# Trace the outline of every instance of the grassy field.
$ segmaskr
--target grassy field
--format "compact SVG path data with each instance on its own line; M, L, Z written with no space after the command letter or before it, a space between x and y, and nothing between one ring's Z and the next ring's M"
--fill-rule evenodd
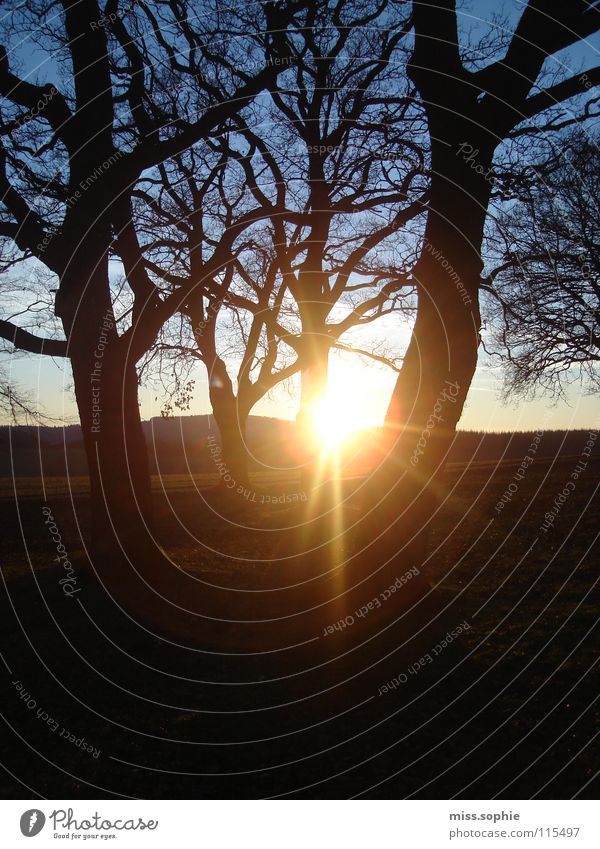
M539 458L530 466L501 510L495 506L514 481L519 463L452 465L446 472L445 494L430 535L426 573L445 609L443 629L404 648L397 629L378 636L369 647L341 657L307 651L291 658L243 658L178 648L145 635L116 610L108 617L82 591L79 605L56 591L60 572L41 512L44 503L51 509L72 563L83 569L84 549L74 515L86 525L86 479L44 481L17 479L19 509L15 507L12 481L1 481L3 594L1 628L4 665L4 795L17 798L33 793L54 798L110 796L164 797L291 796L452 797L597 797L598 744L598 553L597 536L599 461L591 459L546 531L541 526L579 461L577 457ZM211 476L171 476L154 482L160 544L173 560L201 579L234 590L254 588L278 538L260 526L271 510L265 506L249 528L220 516ZM253 482L257 490L277 492L293 485L290 477L266 476ZM436 655L442 637L465 620L469 626ZM408 680L382 696L381 686L404 675ZM428 621L426 608L413 616L412 622ZM23 691L37 704L29 709Z
M73 476L68 479L64 477L22 477L15 480L8 477L0 477L0 498L12 498L16 489L19 498L50 496L66 496L70 492L76 495L89 493L89 480L87 476ZM152 487L155 492L178 490L194 491L207 489L215 486L219 478L217 474L203 473L194 475L172 474L152 477ZM254 485L264 488L286 486L295 479L291 474L266 472L253 474L252 478Z

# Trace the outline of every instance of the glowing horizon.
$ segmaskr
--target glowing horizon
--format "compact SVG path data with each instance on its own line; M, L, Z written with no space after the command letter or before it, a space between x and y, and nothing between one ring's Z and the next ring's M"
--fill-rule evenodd
M586 394L574 385L566 398L555 403L548 399L516 400L505 406L500 397L501 383L499 371L483 363L477 369L458 429L493 432L506 431L536 431L541 425L548 430L585 429L599 426L600 420L600 407L597 396ZM393 371L349 356L332 358L329 387L321 414L324 420L321 429L325 442L337 442L334 431L336 427L346 436L357 431L382 426L396 376ZM51 359L32 355L8 363L14 380L55 420L57 425L78 423L77 410L71 388L72 380L68 364ZM292 393L282 387L257 404L250 414L293 421L297 412L299 391ZM196 375L196 389L190 410L176 411L176 415L211 415L206 375L199 369ZM141 386L140 401L142 419L146 421L159 416L163 401L154 386ZM329 429L328 418L337 423Z

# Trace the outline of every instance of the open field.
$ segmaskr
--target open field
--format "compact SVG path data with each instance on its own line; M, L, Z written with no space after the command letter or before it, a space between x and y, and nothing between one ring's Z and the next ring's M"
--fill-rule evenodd
M19 498L50 496L67 496L70 492L76 495L89 493L89 480L87 476L80 475L69 478L54 476L44 478L36 477L25 477L14 479L7 477L0 478L0 498L13 498L16 489ZM152 475L152 489L158 493L163 490L191 491L208 489L218 484L219 476L214 473L200 473L196 474L180 474ZM261 472L252 474L252 480L255 486L263 488L274 487L288 487L295 479L293 475L279 472Z
M18 798L31 792L54 798L111 796L200 797L291 795L329 797L357 795L487 798L598 796L598 642L598 488L600 461L592 458L546 532L540 528L579 458L539 459L530 466L508 503L499 512L494 507L513 481L519 462L452 465L446 472L445 495L432 531L426 569L444 625L410 644L396 627L343 657L326 653L323 639L302 655L252 659L179 649L143 634L121 612L96 605L83 581L77 604L59 592L60 569L40 511L45 503L51 509L77 576L87 568L70 500L82 522L86 519L85 478L72 479L69 493L62 478L45 481L45 499L38 480L18 479L19 511L11 498L12 482L2 481L2 628L5 796ZM199 475L194 481L179 475L155 483L159 542L173 560L202 580L236 591L260 585L261 571L273 553L274 534L259 530L272 507L258 507L248 528L219 516L219 497L208 488L215 476ZM275 475L252 482L257 490L278 493L294 483ZM443 652L434 653L443 635L468 622ZM381 695L382 685L404 674L408 681ZM427 622L431 608L417 608L410 623ZM31 710L19 692L36 702Z

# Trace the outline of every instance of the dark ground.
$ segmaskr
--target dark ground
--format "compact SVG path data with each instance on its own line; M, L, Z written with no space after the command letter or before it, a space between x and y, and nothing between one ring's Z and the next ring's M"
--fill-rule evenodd
M2 597L0 618L3 688L2 796L7 797L89 798L106 797L177 798L293 796L300 797L545 798L598 797L598 647L598 486L600 460L591 460L545 535L538 529L580 458L573 456L554 460L535 459L510 503L498 515L493 507L512 480L519 463L457 465L446 472L448 494L434 526L426 572L437 590L404 619L361 646L348 649L324 636L301 651L248 658L182 649L146 635L115 608L97 604L86 583L79 536L70 511L71 498L60 482L53 482L44 501L30 481L19 480L19 511L6 486L2 500ZM221 552L251 558L267 555L269 534L247 531L220 520L180 478L171 480L167 498L156 491L161 541L173 558L202 579L236 589L254 586L263 566L211 553L190 538L189 531ZM40 509L45 502L51 509L82 589L75 599L66 598L57 582L65 571L51 560L56 554ZM436 656L432 653L445 634L466 620L470 626ZM379 696L380 687L403 672L408 680L394 691ZM85 496L79 481L73 500L85 521ZM69 734L100 751L97 757L68 739ZM407 671L428 654L434 656L415 675Z

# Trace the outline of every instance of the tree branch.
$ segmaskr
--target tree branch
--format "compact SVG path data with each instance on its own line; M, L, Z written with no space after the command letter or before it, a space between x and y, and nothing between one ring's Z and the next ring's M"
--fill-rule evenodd
M532 96L527 99L521 112L523 119L532 117L566 100L583 93L600 83L600 65L586 72L571 77Z
M0 337L12 343L17 349L37 354L60 357L68 357L68 345L67 341L44 338L39 337L8 321L0 320Z

